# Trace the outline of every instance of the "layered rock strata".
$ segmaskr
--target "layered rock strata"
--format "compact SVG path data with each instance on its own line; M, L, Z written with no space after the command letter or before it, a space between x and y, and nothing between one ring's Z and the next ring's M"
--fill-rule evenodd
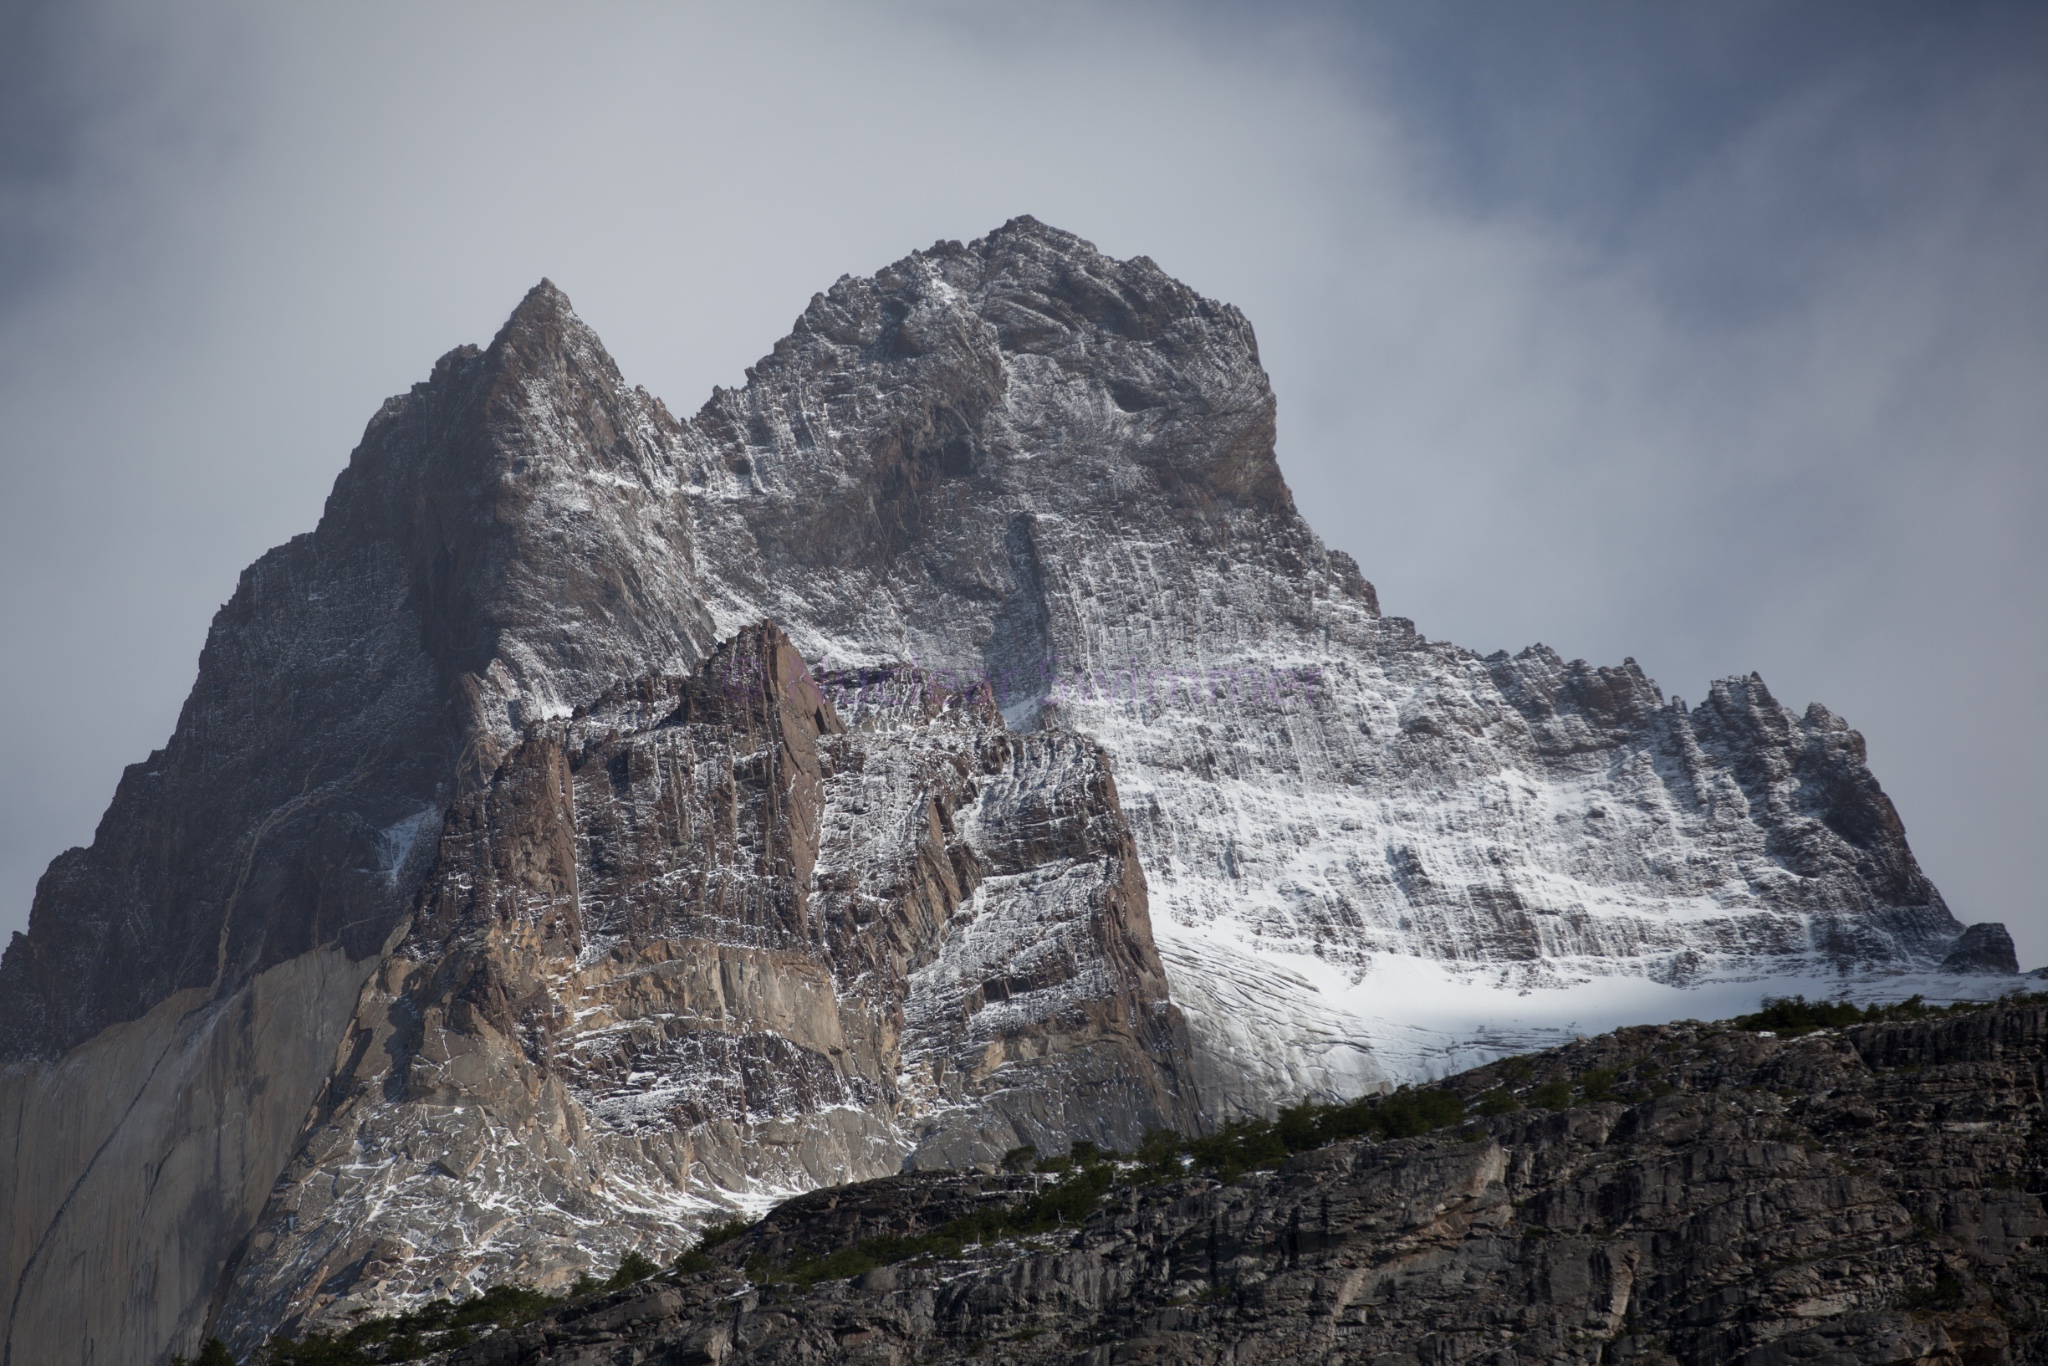
M1129 1146L1147 1129L1196 1122L1185 1035L1151 943L1143 882L1105 757L1094 743L1056 730L1013 736L986 698L943 694L911 670L825 680L848 704L849 725L778 630L746 630L687 678L642 678L564 720L533 723L485 787L458 801L446 820L435 872L410 931L363 993L312 1130L264 1211L215 1326L252 1348L276 1324L300 1328L511 1280L553 1286L614 1263L629 1248L661 1255L735 1203L915 1166L985 1162L1022 1143L1057 1146L1076 1136Z
M737 1363L1088 1362L1257 1363L1639 1363L1643 1366L1772 1366L1800 1362L1986 1366L2043 1359L2048 1317L2048 1152L2041 1143L2048 1009L2031 1005L1927 1022L1874 1025L1789 1040L1698 1025L1631 1029L1446 1083L1465 1099L1581 1083L1578 1105L1475 1117L1429 1138L1336 1143L1225 1185L1200 1177L1113 1189L1083 1225L1054 1235L970 1247L955 1260L919 1259L805 1287L772 1272L882 1233L915 1234L990 1204L1013 1204L1031 1195L1029 1177L904 1177L799 1198L712 1255L723 1266L575 1304L539 1322L433 1358L450 1366L595 1366L656 1360Z

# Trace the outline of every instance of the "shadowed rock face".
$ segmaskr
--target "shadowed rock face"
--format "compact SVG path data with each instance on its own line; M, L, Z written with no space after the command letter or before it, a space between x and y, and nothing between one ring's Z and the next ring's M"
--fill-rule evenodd
M583 1366L640 1361L795 1363L929 1361L1235 1363L1639 1363L1643 1366L1765 1366L1801 1362L1983 1366L2041 1360L2048 1285L2041 1077L2048 1066L2048 1010L2033 1004L1917 1023L1872 1025L1788 1040L1697 1025L1629 1029L1443 1083L1461 1097L1605 1075L1617 1098L1478 1118L1428 1138L1335 1143L1224 1186L1200 1177L1112 1188L1091 1218L1051 1235L994 1243L803 1287L773 1271L880 1234L915 1235L982 1208L1017 1204L1033 1192L1030 1177L907 1176L799 1197L712 1254L720 1269L652 1281L431 1359L446 1366Z
M1637 973L1673 980L1786 966L1939 964L1960 931L1916 865L1853 730L1821 709L1790 713L1755 679L1726 681L1690 710L1627 665L1599 670L1540 648L1483 659L1381 616L1371 586L1297 516L1274 455L1275 405L1247 320L1159 271L1023 218L972 244L944 243L816 297L774 352L685 423L623 378L553 285L536 287L486 351L464 346L374 417L314 530L258 560L215 620L175 735L125 776L91 847L60 856L0 966L0 1099L18 1136L0 1191L9 1313L0 1361L152 1358L196 1343L201 1324L423 1292L447 1268L569 1275L615 1225L624 1243L738 1197L1080 1134L1116 1141L1151 1120L1209 1122L1312 1091L1353 1093L1386 1080L1360 984L1387 962L1496 974L1510 988ZM722 641L778 681L771 705L705 691L700 670ZM449 1181L490 1170L501 1194L416 1239ZM108 1251L83 1280L58 1264L87 1246ZM287 998L296 1047L263 1046ZM150 1286L109 1308L86 1285ZM543 1191L562 1221L527 1218Z
M364 982L405 924L431 867L446 805L489 779L526 717L555 711L651 667L687 668L710 646L711 625L687 589L688 527L650 491L659 409L620 381L608 358L550 285L531 293L487 351L464 347L441 359L430 380L380 409L333 491L319 526L251 565L211 628L195 685L167 746L126 772L91 847L62 854L39 885L29 930L0 959L0 1108L8 1137L0 1176L0 1362L149 1361L196 1344L230 1261L294 1150ZM670 553L641 565L610 553L622 539L664 543Z
M693 665L711 642L708 621L688 589L689 529L647 489L658 409L625 385L601 347L545 282L527 298L486 353L466 346L443 357L429 380L383 405L335 486L317 530L270 552L248 569L211 628L195 685L167 747L127 770L91 847L60 855L38 887L29 934L14 938L0 967L0 1058L50 1057L186 988L225 997L257 972L323 944L372 957L409 912L432 855L441 812L459 791L487 779L523 714L567 707L649 667ZM610 548L633 537L661 540L666 554L647 563L619 559Z
M1942 963L1943 970L1961 973L1980 973L2000 975L2016 975L2019 971L2015 948L2009 934L2001 923L1980 923L1967 928Z

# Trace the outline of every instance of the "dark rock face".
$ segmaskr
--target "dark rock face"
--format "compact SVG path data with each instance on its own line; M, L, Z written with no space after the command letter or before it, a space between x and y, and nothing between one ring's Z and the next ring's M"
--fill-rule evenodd
M52 1056L188 987L225 996L259 971L320 945L340 944L356 959L376 954L409 912L431 857L441 812L458 791L487 779L521 714L595 693L652 666L694 664L711 641L707 620L686 587L689 529L644 490L656 405L623 384L609 358L546 282L529 295L486 353L466 346L442 358L429 381L383 406L337 481L318 529L270 552L248 569L209 633L195 686L168 746L127 770L91 847L62 854L39 885L29 933L11 942L0 970L0 1059ZM614 559L607 543L625 535L662 538L677 554L664 574ZM579 493L583 482L603 480L611 496L596 510Z
M0 959L0 1107L9 1137L0 1174L0 1361L160 1360L172 1347L195 1348L223 1273L302 1134L359 987L405 924L432 865L444 808L489 779L526 719L557 712L643 671L691 667L716 638L688 584L689 527L653 489L663 414L630 388L551 285L532 292L486 352L464 347L441 359L429 381L383 406L338 481L318 528L259 559L215 620L177 730L163 750L128 770L90 848L62 854L39 886L29 928ZM621 540L670 548L643 564L613 554Z
M1968 926L1941 964L1943 971L2015 976L2019 971L2014 943L2004 926L1993 921Z
M2042 1359L2048 1288L2042 1077L2048 1070L2048 1009L2032 1004L1925 1022L1866 1026L1787 1041L1699 1025L1631 1029L1446 1083L1468 1099L1496 1088L1613 1073L1620 1099L1482 1118L1431 1138L1333 1144L1226 1187L1199 1178L1113 1190L1093 1217L1072 1232L969 1249L960 1261L891 1266L805 1289L739 1267L787 1264L883 1231L914 1234L990 1202L1023 1199L1025 1177L904 1177L790 1201L746 1237L711 1254L731 1268L646 1284L453 1352L450 1366L582 1366L655 1360L752 1363L966 1361L1509 1363L1912 1363L1971 1366Z

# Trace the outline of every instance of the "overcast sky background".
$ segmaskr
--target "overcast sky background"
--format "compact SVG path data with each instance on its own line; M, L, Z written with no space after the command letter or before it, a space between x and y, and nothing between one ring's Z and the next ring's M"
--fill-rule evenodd
M35 879L60 848L88 840L121 770L169 736L210 617L257 554L311 525L370 414L459 342L484 342L536 278L560 283L633 379L687 414L783 335L813 292L942 238L968 239L1026 211L1124 256L1139 254L1252 317L1280 402L1281 463L1310 522L1376 580L1385 610L1481 652L1538 642L1603 663L1633 655L1669 691L1697 701L1711 678L1757 670L1788 705L1821 699L1860 728L1921 860L1963 921L2007 921L2028 967L2048 961L2048 784L2048 5L1943 3L1047 4L266 4L0 0L0 825L0 933L25 925Z

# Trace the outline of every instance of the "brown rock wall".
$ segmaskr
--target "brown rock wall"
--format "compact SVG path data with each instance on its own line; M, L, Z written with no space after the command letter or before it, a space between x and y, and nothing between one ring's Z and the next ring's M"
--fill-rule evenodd
M910 669L894 672L892 701L858 703L851 731L779 631L767 624L742 632L688 677L641 679L568 718L532 724L487 783L454 803L413 929L364 993L312 1132L261 1217L218 1321L246 1347L275 1324L321 1322L511 1278L551 1286L612 1263L626 1248L671 1255L698 1224L759 1198L932 1160L985 1161L1023 1140L1059 1144L1070 1131L1130 1142L1147 1126L1194 1122L1185 1050L1145 920L1143 881L1100 749L1072 735L1009 736L987 701L942 694ZM952 973L961 940L978 935L971 974Z

